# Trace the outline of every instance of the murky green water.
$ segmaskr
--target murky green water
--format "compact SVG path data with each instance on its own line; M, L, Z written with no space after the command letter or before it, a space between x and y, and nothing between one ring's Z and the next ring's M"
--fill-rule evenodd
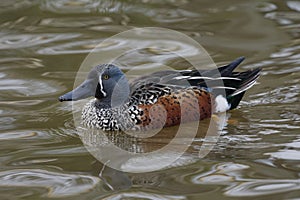
M300 82L300 1L205 1L174 0L166 1L137 1L35 0L3 0L0 4L0 91L0 199L46 199L50 198L67 199L238 199L300 199L300 106L299 102ZM152 26L168 28L182 32L196 40L204 46L219 66L241 56L246 56L246 60L241 68L247 69L257 66L264 68L258 84L249 91L238 109L231 112L231 122L226 127L216 146L204 159L156 172L137 174L122 173L106 168L102 168L102 164L89 154L76 134L71 111L71 104L58 102L57 97L72 88L76 72L87 54L94 46L108 37L132 27ZM145 51L132 57L126 56L120 61L128 66L146 65L151 61L163 62L169 59L163 56L150 57ZM112 53L118 49L118 44L107 44L107 49ZM97 175L102 169L101 178Z

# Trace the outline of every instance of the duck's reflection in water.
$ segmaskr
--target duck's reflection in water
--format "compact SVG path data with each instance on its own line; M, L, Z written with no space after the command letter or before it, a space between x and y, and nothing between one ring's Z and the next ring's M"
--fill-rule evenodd
M165 174L156 171L160 170L187 165L193 163L206 156L212 150L218 139L226 123L229 114L221 113L212 117L212 118L198 122L187 123L180 126L171 127L162 129L153 134L155 132L133 133L127 134L123 132L106 132L82 128L80 132L80 136L86 147L92 155L100 161L95 164L100 177L109 189L116 190L128 188L135 184L142 185L140 184L154 185L159 184L159 181ZM196 128L196 132L192 133ZM140 138L139 134L143 134Z

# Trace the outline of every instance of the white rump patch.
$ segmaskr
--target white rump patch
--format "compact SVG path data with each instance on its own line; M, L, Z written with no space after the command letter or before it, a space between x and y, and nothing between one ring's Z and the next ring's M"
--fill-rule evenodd
M230 105L229 105L227 100L222 95L218 95L215 99L215 111L216 113L221 112L225 112L230 109Z

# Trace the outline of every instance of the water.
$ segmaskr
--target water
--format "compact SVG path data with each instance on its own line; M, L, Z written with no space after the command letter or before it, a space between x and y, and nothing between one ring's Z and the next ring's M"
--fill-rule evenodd
M300 199L300 189L300 106L299 102L300 84L300 39L300 5L298 1L254 1L248 2L231 0L226 2L177 0L171 1L106 1L67 0L59 1L42 0L38 1L15 0L10 1L1 1L0 12L0 49L1 53L0 62L0 195L1 199L47 199L51 198L68 199L208 199ZM86 150L81 141L76 135L70 104L57 102L57 97L72 88L76 72L87 54L93 47L108 37L132 27L143 27L152 26L168 28L184 33L201 43L207 50L219 66L241 56L247 57L241 68L248 69L257 66L262 67L263 71L259 81L246 95L238 109L231 112L230 120L216 146L205 158L190 162L183 160L182 164L161 171L141 174L124 173L105 168ZM154 67L148 63L153 60L159 62L170 59L163 56L149 56L154 52L139 52L131 56L127 55L120 60L126 70L130 66ZM118 50L119 43L108 43L102 47L111 53Z

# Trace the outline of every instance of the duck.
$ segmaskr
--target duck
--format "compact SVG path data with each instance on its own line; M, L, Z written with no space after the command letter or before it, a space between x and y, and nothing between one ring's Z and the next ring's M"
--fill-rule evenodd
M113 64L101 64L92 68L87 77L80 85L73 90L59 97L59 102L68 101L74 101L94 97L84 105L81 116L82 120L82 125L88 128L97 129L105 131L146 130L175 126L184 123L203 120L209 118L215 113L225 112L237 108L246 91L255 84L260 74L261 68L256 68L240 72L234 71L245 58L241 57L236 59L227 65L215 69L205 70L166 70L144 75L129 82L125 75L119 67Z

